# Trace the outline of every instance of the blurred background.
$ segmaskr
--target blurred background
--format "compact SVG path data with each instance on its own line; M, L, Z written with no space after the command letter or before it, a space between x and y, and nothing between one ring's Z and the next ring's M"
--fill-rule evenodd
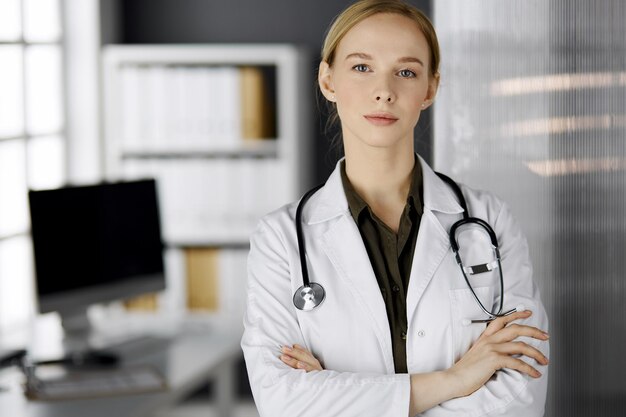
M146 415L148 402L152 416L256 415L237 339L241 333L249 233L260 216L301 196L304 191L327 178L342 152L330 143L336 131L326 129L326 111L315 90L320 47L329 23L350 1L70 0L0 0L0 347L7 349L62 342L59 329L68 326L70 313L86 310L92 327L111 333L111 327L125 327L128 333L138 330L189 329L193 333L219 334L226 329L228 343L216 344L213 362L193 367L184 348L160 365L176 395L152 394L154 400L118 402L121 415ZM626 411L625 357L620 354L626 345L624 257L626 156L626 3L620 0L442 0L410 2L432 17L442 48L441 86L434 106L423 112L415 133L417 151L435 168L463 183L495 193L509 204L527 236L537 283L550 318L551 360L546 416L622 416ZM42 291L39 240L28 193L62 188L147 179L155 178L164 260L154 292L119 287L107 280L108 295L93 298L61 288L53 291L69 297L52 309ZM46 405L28 406L11 390L0 392L0 405L13 407L14 415L72 415L86 410L76 403L51 411ZM65 251L58 254L59 264L75 265L80 242L60 226L53 238ZM83 266L81 285L89 288L90 266ZM213 342L200 341L191 348L208 352ZM49 277L54 283L64 281L63 274Z

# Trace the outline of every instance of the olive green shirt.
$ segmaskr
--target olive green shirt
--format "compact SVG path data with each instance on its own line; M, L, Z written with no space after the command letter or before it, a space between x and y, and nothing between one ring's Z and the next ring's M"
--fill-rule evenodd
M351 214L357 225L363 240L385 304L391 335L394 359L395 373L407 373L406 348L407 321L406 298L417 235L423 210L423 184L421 166L416 155L406 206L402 213L397 234L376 216L364 200L360 197L347 178L344 159L341 165L341 172L343 185Z

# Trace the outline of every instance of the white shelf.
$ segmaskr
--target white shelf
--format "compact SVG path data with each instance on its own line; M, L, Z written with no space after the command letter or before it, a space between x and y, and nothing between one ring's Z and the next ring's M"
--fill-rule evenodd
M311 184L311 104L313 89L312 71L307 71L309 61L307 52L293 45L279 44L240 44L194 45L111 45L104 48L103 62L105 177L110 181L147 177L155 177L159 184L165 243L171 246L243 246L248 244L253 227L261 216L281 205L298 199ZM141 134L135 137L124 123L128 123L129 113L123 113L128 96L129 77L123 73L133 67L139 68L130 79L135 80L152 72L198 70L213 73L211 68L239 68L244 66L260 67L271 73L273 90L271 96L276 105L274 112L276 137L264 139L242 139L231 130L226 137L220 137L214 125L196 124L187 137L183 127L181 140L172 140L168 133L171 125L164 123L161 130L154 126L154 140ZM170 100L171 90L164 89L168 94L156 95L157 99ZM141 128L151 127L151 120L141 119ZM234 126L231 119L226 119L224 126ZM206 223L222 221L213 227ZM145 103L151 105L154 100L153 96ZM173 102L167 102L168 110Z
M122 158L165 158L169 157L188 158L216 158L223 157L227 158L231 157L277 157L279 150L279 141L282 139L257 139L251 140L247 139L238 141L235 144L227 146L196 146L192 147L186 146L158 146L147 149L143 147L135 146L123 146L120 152Z
M210 223L189 222L173 230L164 230L164 240L173 246L190 247L198 247L205 246L209 247L232 246L247 246L249 243L249 238L255 226L254 221L250 220L232 221L228 225L218 221Z

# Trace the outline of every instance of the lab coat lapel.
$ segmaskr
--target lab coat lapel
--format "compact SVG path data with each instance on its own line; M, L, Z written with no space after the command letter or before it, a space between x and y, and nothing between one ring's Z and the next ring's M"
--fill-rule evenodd
M304 221L310 225L329 221L328 229L321 235L319 243L335 268L338 276L352 292L351 300L345 300L346 308L361 308L363 312L363 322L357 325L368 326L373 326L384 356L385 366L389 374L394 372L393 356L389 326L385 305L368 254L357 226L350 213L341 178L340 161L320 192L313 195L303 214Z
M424 210L420 225L413 258L407 296L407 311L409 321L427 287L441 263L450 249L449 237L448 232L452 224L461 217L462 209L458 203L451 188L440 179L421 157L419 159L422 167L424 187Z
M410 316L415 310L425 290L445 256L450 248L448 237L435 215L432 211L425 209L421 222L412 263L407 296L407 314Z
M373 325L385 359L385 367L390 374L394 372L393 354L391 344L391 337L385 305L370 261L357 226L348 214L341 217L323 236L323 247L327 255L336 269L339 277L344 280L353 295L352 300L346 300L346 305L358 306L363 309L364 313L362 326Z

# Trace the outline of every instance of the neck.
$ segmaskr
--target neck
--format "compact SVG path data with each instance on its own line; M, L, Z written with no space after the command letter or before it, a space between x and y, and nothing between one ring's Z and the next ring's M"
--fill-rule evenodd
M388 148L358 147L345 146L346 159L345 157L346 174L352 185L360 196L372 207L390 207L396 205L403 207L406 201L411 183L411 175L415 162L412 140L409 145L395 149Z

